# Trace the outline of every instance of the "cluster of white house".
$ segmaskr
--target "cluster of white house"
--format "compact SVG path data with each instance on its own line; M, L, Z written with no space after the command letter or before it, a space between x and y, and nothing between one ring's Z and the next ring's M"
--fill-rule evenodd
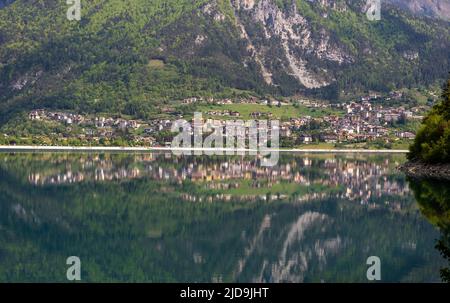
M317 118L309 116L304 116L280 122L279 131L281 137L298 139L301 143L307 144L317 141L332 143L352 141L367 141L379 138L395 137L401 139L412 139L416 136L412 131L399 130L405 128L397 127L400 122L404 124L409 121L424 119L420 114L428 110L420 106L407 109L403 107L385 107L372 103L368 100L335 104L322 103L303 99L302 105L315 108L320 107L336 108L339 114L330 115ZM85 132L92 136L103 137L115 137L116 130L123 129L141 130L140 140L154 142L153 137L163 131L171 131L174 120L168 119L156 119L147 121L108 117L91 117L73 113L49 111L42 109L29 112L29 120L46 120L59 122L68 125L79 125L86 128ZM241 119L241 115L238 111L224 110L211 110L205 115L217 117ZM226 127L226 119L205 119L201 121L206 131L215 127ZM266 119L271 120L274 116L269 112L260 112L256 111L250 114L251 119L258 120ZM308 127L313 123L319 126L319 131L313 131ZM261 103L261 100L253 99L244 99L245 102ZM184 102L198 102L197 98L190 98ZM399 98L400 94L393 94L391 98ZM208 101L215 101L211 97ZM374 98L373 95L366 98ZM279 103L279 107L285 105Z

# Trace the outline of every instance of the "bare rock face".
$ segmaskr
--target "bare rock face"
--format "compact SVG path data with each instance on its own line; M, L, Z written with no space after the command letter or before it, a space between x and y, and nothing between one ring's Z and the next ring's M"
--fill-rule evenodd
M377 51L368 39L359 37L360 44L356 47L349 48L345 40L321 21L312 23L308 13L299 8L299 2L295 1L257 0L230 0L232 11L234 15L233 21L241 39L245 41L248 58L241 63L245 66L252 64L257 66L261 77L267 85L276 86L288 82L303 88L310 89L326 88L334 83L339 76L338 70L342 70L357 63L363 55L377 56ZM450 18L450 0L386 0L382 4L399 7L423 15L445 18ZM362 14L366 14L368 1L364 0L307 0L313 11L324 19L331 18L330 12L334 11L343 12L351 11ZM220 9L217 1L213 0L204 7L204 12L214 16L214 20L224 21L226 17L220 14ZM409 62L415 62L420 58L418 53L412 50L401 55ZM221 15L222 19L216 16Z
M419 15L421 15L438 18L450 21L450 0L389 0L387 1L402 8L407 9L413 13Z
M350 63L354 60L351 55L345 51L343 47L330 39L330 34L324 29L313 33L312 27L299 11L294 1L289 8L281 8L272 0L233 0L232 3L239 28L241 32L241 37L247 40L250 49L255 60L260 66L264 78L267 84L277 84L273 77L278 71L284 70L306 88L319 88L329 85L333 80L333 76L328 73L326 69L319 65L311 66L307 63L314 59L316 63L321 61L328 64L338 64ZM335 2L322 0L320 4L329 7L335 7Z

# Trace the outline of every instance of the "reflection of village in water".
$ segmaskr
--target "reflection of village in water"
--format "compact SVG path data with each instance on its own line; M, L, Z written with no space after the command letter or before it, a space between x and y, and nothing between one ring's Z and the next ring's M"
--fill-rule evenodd
M72 252L74 247L88 249L95 258L91 263L97 268L103 266L103 260L123 260L123 264L132 264L137 272L146 270L140 281L243 282L366 282L366 257L376 255L385 262L383 282L439 282L439 271L444 265L434 247L438 232L420 213L413 193L418 190L395 168L406 160L403 155L349 154L281 154L279 164L274 167L262 167L256 157L178 157L168 153L119 153L101 154L65 153L35 153L7 154L0 154L0 170L4 184L4 219L2 223L18 235L32 239L42 250L47 261L57 242L64 257ZM130 277L119 268L116 275L122 281ZM73 241L58 241L66 236L70 226ZM10 258L21 262L24 258L13 251ZM425 210L433 210L424 203ZM35 253L27 248L26 253ZM427 201L434 201L425 195Z
M392 169L400 163L399 157L385 157L376 161L366 158L358 159L358 156L341 156L329 155L318 157L310 155L283 156L281 163L274 167L263 167L259 165L259 160L251 157L218 158L192 157L175 157L170 154L129 154L126 159L109 155L92 155L75 158L65 158L47 159L54 164L53 170L35 169L30 172L28 178L30 183L40 186L47 185L58 185L85 182L100 182L144 178L180 185L187 181L197 185L201 191L182 193L182 198L188 201L197 202L227 201L232 199L249 200L276 200L291 199L295 196L296 201L307 201L329 197L340 198L367 204L373 198L378 198L384 195L402 196L411 195L407 183L403 177L392 178ZM280 183L298 185L299 188L314 188L314 185L321 186L321 190L310 190L299 195L291 195L277 187ZM402 208L398 202L392 202L391 208ZM248 191L240 190L244 186L248 187ZM55 171L54 167L61 168Z

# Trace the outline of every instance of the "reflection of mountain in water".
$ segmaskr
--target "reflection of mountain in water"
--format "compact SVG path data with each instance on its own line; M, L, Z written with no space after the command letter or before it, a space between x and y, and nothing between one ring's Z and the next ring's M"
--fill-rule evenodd
M369 255L380 256L384 263L383 281L437 281L439 259L424 248L432 251L432 238L423 238L419 235L428 225L410 212L407 216L379 210L367 213L359 207L355 208L345 203L336 208L328 204L329 200L315 206L306 206L303 211L290 214L279 212L271 216L271 224L260 231L255 238L249 239L245 253L238 263L238 268L233 275L233 280L257 282L329 282L333 281L348 282L362 282L366 278L361 275L365 272L364 262ZM412 264L411 268L406 264Z
M303 250L297 251L291 255L288 254L288 249L294 246L295 242L301 242L305 236L308 229L313 227L314 225L319 226L324 223L328 216L313 212L307 212L301 215L298 219L290 228L286 238L283 243L278 262L272 265L271 274L272 282L303 282L305 273L308 271L309 259L316 257L324 257L322 247L317 247L317 251L311 251L310 248L303 248Z
M394 167L404 159L393 156L296 156L282 155L279 167L262 169L250 158L178 158L162 154L148 155L132 155L124 154L88 156L81 154L0 154L0 281L65 281L66 256L77 255L83 260L83 281L199 282L224 281L254 282L312 282L366 282L367 256L378 255L383 263L383 281L438 281L442 263L434 249L435 229L420 216L403 176L395 172ZM39 174L43 179L69 172L85 176L78 182L30 182L29 175ZM107 171L137 171L133 177L97 179L90 173L100 169ZM181 198L187 195L197 198L195 204ZM253 196L267 199L242 199ZM284 195L286 199L270 199Z

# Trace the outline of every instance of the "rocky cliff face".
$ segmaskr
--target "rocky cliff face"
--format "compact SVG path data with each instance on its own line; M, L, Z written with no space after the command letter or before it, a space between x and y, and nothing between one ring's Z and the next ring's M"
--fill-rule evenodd
M295 78L306 88L319 88L329 85L333 80L333 76L329 74L324 66L326 64L339 65L353 62L354 58L349 54L341 43L332 40L329 32L323 28L315 33L310 23L299 11L296 2L291 2L288 6L281 8L272 0L263 0L259 1L249 0L233 0L232 2L237 24L241 32L241 37L247 40L248 46L263 72L265 81L269 84L276 83L272 76L278 71L287 71L288 75ZM320 1L324 5L335 5L334 1ZM315 64L308 64L314 59ZM321 61L325 64L316 64Z
M408 10L415 14L444 19L445 20L450 21L450 0L387 0L391 3L400 7Z
M378 24L367 22L365 16L369 3L363 0L348 1L336 0L280 1L268 0L231 0L236 25L239 30L241 38L245 40L251 56L258 65L265 83L269 85L276 86L287 81L291 83L295 82L308 89L316 89L326 87L334 83L342 72L364 61L373 61L389 59L398 55L405 62L399 62L403 67L422 60L421 55L417 48L413 46L418 40L423 38L422 34L406 28L408 23L401 21L388 26L399 27L393 29L392 41L382 41L384 33L378 31L396 15L395 7L411 9L416 13L425 13L426 3L431 4L427 11L434 16L444 16L450 1L430 0L403 1L393 0L382 8L384 19ZM379 50L383 43L390 44L399 43L402 39L411 40L410 44L387 49ZM213 7L216 2L212 1L208 6ZM409 34L402 38L405 29ZM443 40L448 41L448 32ZM367 30L372 31L372 36L368 35ZM425 11L419 11L420 6ZM396 42L394 34L398 36Z

